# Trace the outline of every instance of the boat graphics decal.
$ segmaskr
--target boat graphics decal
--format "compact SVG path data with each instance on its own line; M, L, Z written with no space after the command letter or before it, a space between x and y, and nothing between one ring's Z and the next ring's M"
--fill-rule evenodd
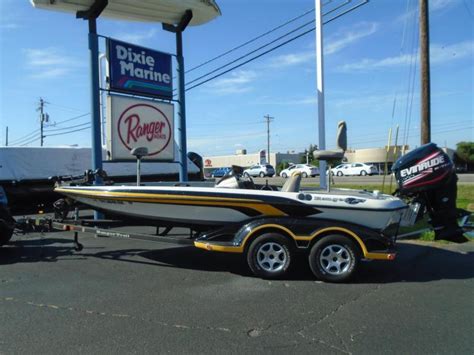
M55 191L70 196L80 196L88 199L114 203L134 202L179 205L198 206L221 207L230 208L241 212L251 217L259 215L272 216L283 216L287 215L296 216L306 216L321 213L318 209L295 200L274 196L244 195L249 198L237 197L231 197L227 194L219 193L203 193L192 191L188 191L181 193L157 190L153 191L123 189L112 191L85 189L73 188L75 189L61 188L56 188Z

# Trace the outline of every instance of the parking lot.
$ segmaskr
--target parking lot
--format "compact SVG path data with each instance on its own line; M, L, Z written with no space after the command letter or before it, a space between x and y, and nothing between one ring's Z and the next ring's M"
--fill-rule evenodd
M474 311L472 304L474 285L474 241L461 245L400 242L397 261L364 263L356 279L351 284L327 284L315 280L303 255L286 280L270 281L253 277L239 256L207 252L193 247L178 247L170 244L124 239L97 238L91 235L81 235L84 250L75 253L71 243L71 233L57 232L44 235L35 234L14 237L11 244L0 249L0 353L236 353L420 353L471 353L474 345L473 337Z

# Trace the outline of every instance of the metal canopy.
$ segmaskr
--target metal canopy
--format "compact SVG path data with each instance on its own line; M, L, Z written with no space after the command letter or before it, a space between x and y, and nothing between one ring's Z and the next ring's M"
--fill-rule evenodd
M186 10L192 10L193 16L189 25L198 25L203 24L213 19L221 14L219 7L214 0L143 0L109 0L107 6L103 11L101 16L115 19L148 22L158 22L176 25L179 24ZM96 0L30 0L34 7L48 10L52 10L75 13L89 10Z

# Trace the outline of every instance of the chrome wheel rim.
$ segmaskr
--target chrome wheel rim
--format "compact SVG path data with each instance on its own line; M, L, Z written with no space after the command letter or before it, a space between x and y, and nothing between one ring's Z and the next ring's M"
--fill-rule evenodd
M268 272L276 272L281 271L284 267L288 259L288 256L286 251L281 244L273 242L268 242L261 245L258 249L256 254L257 262L260 268Z
M349 251L344 246L336 244L332 244L325 247L322 251L319 258L320 264L324 271L332 275L340 275L346 273L349 269L352 263L352 257Z

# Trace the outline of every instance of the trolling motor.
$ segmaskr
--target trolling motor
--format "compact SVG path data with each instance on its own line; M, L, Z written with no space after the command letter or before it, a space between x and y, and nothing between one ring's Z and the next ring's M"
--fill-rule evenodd
M398 184L397 196L410 199L421 204L420 212L426 210L430 218L429 222L435 231L435 239L442 239L460 243L467 241L463 234L463 230L458 224L457 219L470 214L466 211L456 208L457 186L457 176L454 169L454 165L446 153L434 143L429 143L414 150L399 158L394 164L392 169Z

